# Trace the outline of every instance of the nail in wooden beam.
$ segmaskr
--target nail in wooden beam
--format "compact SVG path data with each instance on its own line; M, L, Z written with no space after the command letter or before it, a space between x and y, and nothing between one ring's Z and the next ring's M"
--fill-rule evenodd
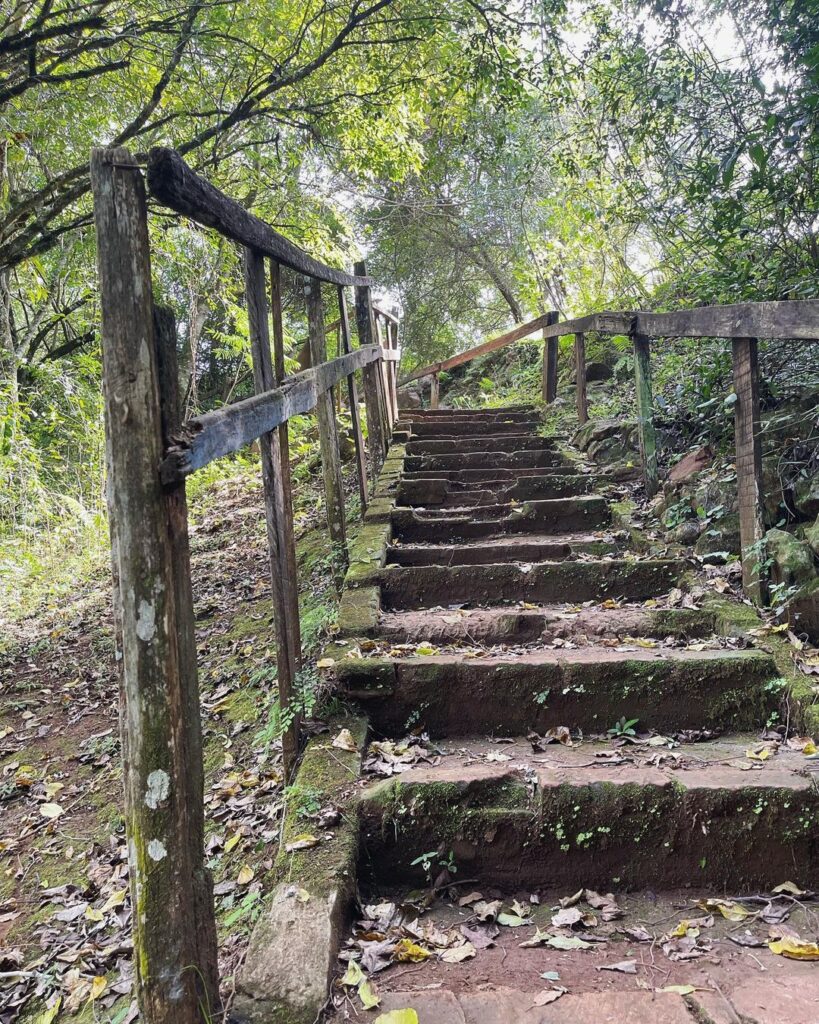
M558 343L558 337L544 337L543 367L542 376L542 396L544 403L551 404L557 396ZM558 311L551 311L548 315L547 326L552 325L558 322L559 316Z
M294 527L292 496L292 481L290 461L289 427L286 421L277 428L281 458L281 477L285 503L285 513L283 523L283 537L287 558L287 571L283 578L283 584L288 611L289 628L288 634L291 641L292 663L296 672L300 669L302 662L297 560ZM276 384L280 385L286 377L282 312L281 269L277 262L270 261L270 307L272 324L273 358L273 371Z
M576 390L576 406L578 419L581 424L588 422L588 413L586 367L585 334L576 332L575 338Z
M195 640L184 483L162 487L158 468L164 454L163 409L166 429L178 414L173 390L160 400L160 385L176 371L161 371L156 323L166 337L174 331L166 316L155 323L144 185L141 173L127 149L93 150L91 164L102 320L103 385L115 607L120 652L122 757L137 991L141 1020L148 1024L201 1024L220 1015L213 901L204 859L203 769Z
M767 582L760 568L763 561L762 542L765 534L763 514L762 459L760 436L760 415L758 353L757 338L733 338L732 348L734 387L736 395L735 416L735 437L737 484L744 591L755 604L763 604L767 598Z
M439 375L436 373L431 376L430 409L434 410L439 408Z
M348 563L343 483L336 423L331 390L319 395L316 407L329 532L334 549L334 574L336 583L340 588ZM308 322L312 365L316 367L327 361L327 356L321 283L316 279L304 278L304 288L307 304Z
M283 459L278 430L273 430L259 437L272 591L272 601L277 643L277 675L280 710L286 727L282 736L284 774L289 780L297 757L299 721L294 706L294 686L297 669L292 635L292 590L296 582L291 577L291 560L287 553L288 535L285 523L291 515L290 495L285 493ZM245 285L255 389L257 394L272 389L276 384L271 356L264 260L263 256L251 250L245 250Z
M367 510L368 497L366 463L356 380L354 373L347 376L348 396L355 449L362 520ZM343 287L338 286L338 298L340 314L340 333L342 350L341 354L347 354L351 351L350 328L346 297Z
M656 437L653 418L653 399L650 360L650 338L641 334L635 334L633 338L637 410L638 433L644 482L647 496L652 497L657 493L659 483L656 449Z
M368 441L372 468L371 477L373 484L382 464L386 453L387 441L382 418L379 395L379 384L380 370L376 363L363 368L364 399L367 417ZM370 289L366 286L356 286L355 291L356 319L360 348L376 344ZM359 277L366 277L366 264L362 261L355 264L355 274Z

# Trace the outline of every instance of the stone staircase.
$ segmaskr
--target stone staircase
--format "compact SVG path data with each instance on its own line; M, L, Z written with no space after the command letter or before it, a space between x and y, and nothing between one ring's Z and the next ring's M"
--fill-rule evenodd
M368 720L371 741L422 735L426 756L399 774L380 780L366 779L357 795L360 823L358 874L368 902L388 899L400 906L408 891L424 885L424 854L481 893L526 894L549 914L548 904L586 887L604 892L650 891L650 917L658 922L649 948L615 936L587 951L520 950L531 929L502 928L494 944L463 963L384 971L376 976L384 1010L414 1007L422 1023L527 1021L734 1024L819 1020L819 966L786 961L764 949L754 957L724 936L706 958L668 960L659 949L660 938L695 896L766 892L783 881L819 887L819 797L804 755L783 745L765 755L759 734L781 709L782 685L773 656L735 639L748 624L748 609L725 600L685 601L693 570L686 558L642 556L612 515L611 480L583 463L564 438L545 436L536 410L519 407L490 411L412 411L397 426L393 449L350 572L335 655L339 690ZM544 986L540 973L551 967L574 979L568 991L547 1006L532 1001ZM605 974L596 968L635 956L641 965L637 982L629 969ZM373 1019L349 999L335 1013L340 1019ZM451 901L457 921L469 921L470 910Z

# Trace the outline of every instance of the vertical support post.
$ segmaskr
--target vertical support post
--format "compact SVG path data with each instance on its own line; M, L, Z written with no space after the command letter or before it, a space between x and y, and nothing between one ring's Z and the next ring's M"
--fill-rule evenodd
M549 337L544 329L544 342L542 384L542 399L547 404L553 403L557 395L558 342L557 336ZM559 315L557 311L549 311L547 324L550 326L558 323Z
M380 370L377 364L369 364L362 371L370 453L371 457L373 483L380 469L386 454L387 440L380 408L378 379L380 375ZM356 317L359 340L359 347L367 347L376 344L370 290L368 286L356 286L355 293ZM354 271L356 276L366 276L366 264L361 260L355 264Z
M359 403L355 375L352 373L347 376L348 396L355 449L357 470L362 520L367 510L367 479L363 437L361 428ZM343 354L347 354L351 351L350 328L346 297L343 286L338 286L338 299L340 319L340 328L341 349Z
M283 520L281 524L288 568L282 578L289 615L289 637L291 641L293 671L298 671L302 665L297 560L293 521L292 488L288 422L284 421L277 429L279 439L281 480L285 503ZM281 273L280 265L274 261L270 261L270 307L273 331L273 370L275 383L280 385L285 378L284 344L282 310Z
M141 1020L148 1024L199 1024L220 1014L213 895L204 862L203 764L184 484L162 488L158 469L164 450L159 357L154 316L144 183L139 169L126 148L94 149L91 159L102 317L103 381L115 610L121 656L121 726L124 788L138 1000ZM176 415L172 391L164 402L166 423Z
M276 632L277 676L280 709L285 722L290 721L282 736L284 773L288 779L297 757L299 721L291 706L297 668L293 655L291 592L296 582L290 575L291 560L287 556L287 532L284 524L290 512L290 501L283 488L283 459L278 431L274 430L260 437L261 460L271 580L273 613ZM253 250L245 249L245 285L255 389L257 394L274 388L275 380L270 348L264 258Z
M399 410L397 390L398 370L398 362L390 362L390 377L393 405L395 412L396 422L399 418ZM391 351L398 353L398 342L399 328L397 323L388 325Z
M385 359L381 363L383 388L384 392L388 431L391 433L397 418L397 404L394 400L394 390L391 376L393 364ZM378 342L383 351L390 350L390 323L384 316L380 319L376 316Z
M437 410L439 407L439 378L438 373L434 373L431 377L430 406L430 410Z
M585 333L575 333L575 340L576 390L576 406L578 419L581 424L588 422L587 382L586 377L586 366Z
M760 549L765 533L763 516L758 357L758 343L756 338L733 338L732 350L734 385L736 395L735 428L736 465L743 580L743 587L751 600L758 605L767 600L767 583L760 571L763 554Z
M650 339L644 334L633 334L638 432L644 482L647 496L651 498L658 491L659 483L656 450L656 437L653 418L653 399L650 360Z
M336 423L331 389L319 394L316 407L326 503L328 527L335 554L335 571L336 583L340 588L348 563L343 485ZM327 361L326 340L324 324L324 313L320 282L316 279L304 277L304 288L307 304L309 340L312 367L316 368Z

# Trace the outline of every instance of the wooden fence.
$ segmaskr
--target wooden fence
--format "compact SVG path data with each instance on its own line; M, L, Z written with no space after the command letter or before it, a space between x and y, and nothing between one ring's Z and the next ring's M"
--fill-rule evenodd
M542 399L549 404L556 398L558 366L558 337L574 335L577 417L582 424L588 420L585 338L589 331L604 335L630 335L633 344L638 434L642 470L647 496L652 497L659 488L650 357L652 341L677 338L722 338L731 340L735 407L735 446L743 583L747 595L759 605L767 598L765 581L760 572L760 543L764 535L763 513L764 503L760 425L758 339L819 340L819 300L800 300L699 307L667 313L632 312L618 313L606 311L559 323L557 313L549 312L454 357L417 369L400 381L400 385L431 375L431 407L438 407L438 374L542 331L544 342L542 382Z
M192 472L258 438L260 445L275 628L285 776L289 776L298 751L298 719L292 696L301 653L289 457L288 419L316 409L329 532L342 562L346 564L346 523L333 390L346 379L363 515L369 494L356 377L361 371L373 478L383 460L397 413L396 362L399 358L397 320L372 306L371 281L362 262L351 275L319 263L194 173L172 149L151 150L147 173L149 191L159 203L242 245L255 396L181 423L177 390L176 333L172 312L154 303L144 175L127 149L95 149L91 161L102 316L103 379L116 624L122 663L122 734L125 799L140 1017L147 1024L197 1024L217 1018L219 1007L216 936L211 882L204 861L203 762L185 480ZM287 378L284 367L281 267L302 275L309 330L310 368ZM339 355L328 361L322 285L332 285L337 292ZM359 347L353 350L346 293L353 287Z

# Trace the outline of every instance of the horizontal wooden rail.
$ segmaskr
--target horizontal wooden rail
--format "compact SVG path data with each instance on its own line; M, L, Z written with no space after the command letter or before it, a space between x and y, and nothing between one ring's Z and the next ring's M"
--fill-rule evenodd
M442 361L421 368L404 377L398 384L402 385L426 376L448 370L474 359L488 354L522 339L538 331L542 331L542 338L556 337L571 334L595 331L608 334L629 333L633 319L633 313L617 313L605 311L574 319L551 324L553 313L548 313L520 325L480 345Z
M361 348L285 379L281 386L191 419L182 424L174 436L175 444L169 448L161 464L161 479L165 485L180 480L218 458L236 451L295 416L309 411L317 405L319 397L351 373L381 359L387 354L377 345Z
M819 300L795 300L789 301L754 302L719 306L706 306L665 313L637 312L633 332L653 338L687 337L692 338L739 338L751 336L768 339L793 339L812 340L819 339Z
M482 344L444 360L416 370L401 379L400 385L456 367L541 331L544 339L574 334L585 334L592 331L603 334L636 334L656 339L681 337L700 338L731 338L752 336L770 339L819 340L819 300L787 300L783 301L755 302L718 306L706 306L664 313L638 312L619 313L607 311L550 324L548 313L516 327Z
M358 277L327 266L311 257L301 249L194 172L174 149L155 146L148 155L147 179L150 192L159 202L205 226L215 229L225 236L296 271L321 281L346 286L371 284L370 279Z

